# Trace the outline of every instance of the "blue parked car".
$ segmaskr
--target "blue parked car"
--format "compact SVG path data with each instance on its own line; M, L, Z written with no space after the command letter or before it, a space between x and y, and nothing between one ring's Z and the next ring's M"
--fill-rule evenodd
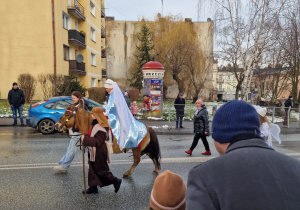
M33 105L28 109L28 116L26 121L29 126L36 128L38 128L41 133L45 134L49 134L53 132L54 132L55 123L56 123L63 114L65 112L66 106L74 104L72 100L71 96L61 96L59 97L54 97L49 99L45 101L40 102ZM90 111L95 107L101 107L105 110L101 105L94 101L86 98L84 98L88 106L88 110Z

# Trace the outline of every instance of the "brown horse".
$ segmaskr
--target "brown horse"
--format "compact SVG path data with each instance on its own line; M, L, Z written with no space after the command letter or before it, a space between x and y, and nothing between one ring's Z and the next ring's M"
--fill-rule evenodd
M140 158L143 154L147 154L153 162L155 166L155 168L152 173L157 175L160 168L160 161L161 157L159 144L156 133L151 127L147 127L147 134L142 140L141 144L138 148L134 148L126 149L126 151L131 149L133 153L134 160L133 164L129 170L123 174L123 178L131 175L136 167L140 163ZM88 131L92 129L92 122L93 120L90 113L82 108L78 108L73 105L68 107L63 115L55 125L56 130L61 131L72 128L72 127L78 129L81 134L87 133Z

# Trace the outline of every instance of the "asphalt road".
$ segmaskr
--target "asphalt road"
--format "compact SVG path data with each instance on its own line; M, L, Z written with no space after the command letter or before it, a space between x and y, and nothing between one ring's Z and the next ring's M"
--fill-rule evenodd
M148 209L151 190L156 176L151 174L154 167L153 163L147 158L143 159L130 178L123 179L120 190L116 195L112 186L105 187L100 189L98 194L94 195L88 195L87 204L84 200L84 195L80 192L83 190L82 161L82 153L78 150L74 160L67 174L56 174L53 168L65 153L70 139L64 134L43 135L28 127L0 127L0 134L0 209ZM187 181L188 172L192 167L210 159L218 156L210 137L209 142L212 153L212 157L204 157L200 154L205 150L201 142L195 150L192 157L189 157L183 152L188 149L192 141L193 135L159 135L162 157L162 168L161 172L165 170L170 170L181 175L184 181ZM300 134L294 134L292 135L281 135L282 141L281 145L274 144L275 150L293 157L300 159ZM121 177L124 172L127 171L132 163L132 158L130 153L124 154L112 154L113 163L109 165L111 170L115 176Z

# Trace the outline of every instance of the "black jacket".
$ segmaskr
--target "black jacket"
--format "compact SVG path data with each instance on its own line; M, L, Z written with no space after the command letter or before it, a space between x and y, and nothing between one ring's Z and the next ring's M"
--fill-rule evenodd
M203 105L202 104L201 109L194 118L194 133L199 133L205 135L204 132L208 132L207 136L208 134L209 136L209 130L208 113L205 105Z
M284 104L285 106L285 110L287 111L289 107L292 107L293 103L292 105L292 100L291 99L287 99Z
M24 104L25 104L25 97L23 91L20 89L19 88L15 89L12 88L9 92L8 95L8 99L9 103L15 107L19 107Z
M196 209L203 210L253 210L296 209L300 209L300 165L300 161L277 152L270 148L262 139L254 138L255 139L240 140L230 145L224 154L195 167L189 172L186 195L186 210L192 210Z
M176 114L177 116L181 116L183 117L184 115L185 101L186 100L182 98L182 100L178 97L177 97L174 102L174 106L176 110Z

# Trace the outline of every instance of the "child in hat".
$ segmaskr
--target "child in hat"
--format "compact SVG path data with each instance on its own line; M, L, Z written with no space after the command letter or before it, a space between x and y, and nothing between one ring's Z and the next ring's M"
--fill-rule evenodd
M137 103L138 102L134 101L132 107L131 105L130 109L135 119L137 118L137 114L139 111L139 106L138 108Z
M88 183L89 187L87 190L87 194L93 194L98 193L97 186L102 187L107 186L113 184L116 192L117 193L120 187L122 180L114 176L110 171L108 164L109 159L109 155L107 146L106 141L108 138L108 134L109 128L108 121L103 113L103 108L99 107L94 107L91 112L91 115L93 119L92 124L93 125L92 130L81 138L83 146L89 146L89 151L88 156L89 160Z

